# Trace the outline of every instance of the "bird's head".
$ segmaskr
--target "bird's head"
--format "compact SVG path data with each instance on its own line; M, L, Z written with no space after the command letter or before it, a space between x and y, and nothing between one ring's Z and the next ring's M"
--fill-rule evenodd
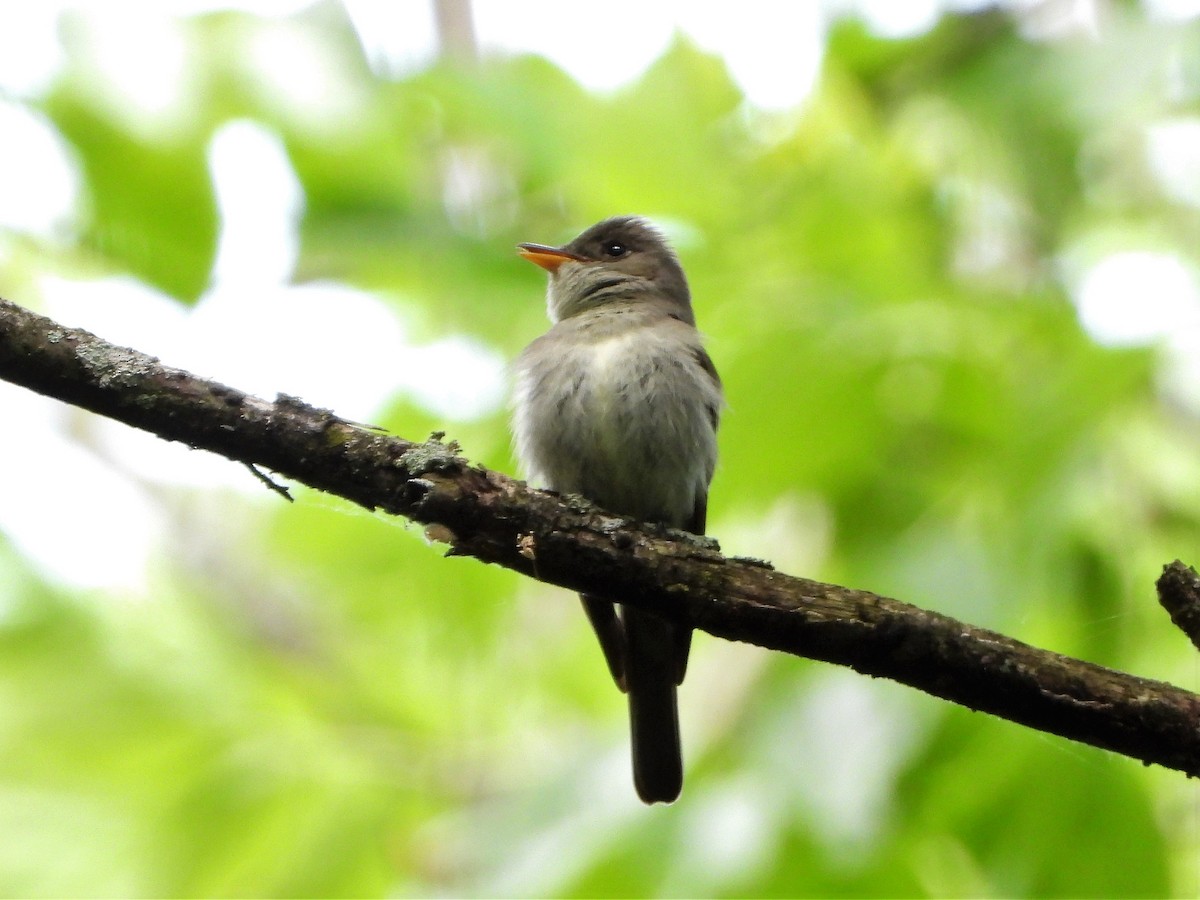
M557 322L605 305L637 303L642 300L671 306L676 315L694 325L687 282L677 258L661 233L644 219L630 216L610 218L589 228L569 243L559 247L530 243L518 244L518 251L526 259L545 269L551 275L547 298L550 318Z

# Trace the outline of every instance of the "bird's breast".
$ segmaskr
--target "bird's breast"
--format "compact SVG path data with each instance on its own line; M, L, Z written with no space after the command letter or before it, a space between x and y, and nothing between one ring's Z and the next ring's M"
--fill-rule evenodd
M715 457L715 437L707 409L713 389L706 374L696 363L690 344L646 328L628 328L616 333L560 333L560 341L536 343L518 367L515 425L518 449L527 466L542 482L558 490L582 493L610 510L680 525L691 513L697 496L703 496Z

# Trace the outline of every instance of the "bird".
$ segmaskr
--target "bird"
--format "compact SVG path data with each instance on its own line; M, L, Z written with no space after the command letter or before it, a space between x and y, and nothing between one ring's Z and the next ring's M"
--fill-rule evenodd
M724 404L722 382L697 330L687 280L677 256L661 232L645 218L620 215L597 223L563 246L521 242L518 253L550 274L546 298L551 328L528 345L516 360L512 426L517 455L532 482L557 492L579 494L609 512L702 535L705 531L708 495L717 460L717 429ZM644 803L673 803L682 791L683 769L676 692L685 675L691 641L691 627L609 597L582 594L581 599L614 682L628 697L634 786Z

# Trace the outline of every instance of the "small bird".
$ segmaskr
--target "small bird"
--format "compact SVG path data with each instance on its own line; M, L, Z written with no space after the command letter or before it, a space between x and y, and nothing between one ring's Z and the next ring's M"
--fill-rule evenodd
M717 459L716 433L723 400L721 381L696 329L687 282L677 257L658 230L639 217L618 217L599 222L562 247L522 243L518 253L549 272L547 303L552 328L525 348L517 361L513 427L518 455L533 482L563 493L577 493L612 512L701 534L705 531L708 491ZM634 784L644 803L675 801L683 784L676 690L685 674L692 629L606 596L580 595L615 683L629 696Z

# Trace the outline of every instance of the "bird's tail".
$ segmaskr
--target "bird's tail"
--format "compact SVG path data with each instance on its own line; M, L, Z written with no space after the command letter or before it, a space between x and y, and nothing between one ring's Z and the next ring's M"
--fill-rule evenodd
M676 625L651 613L624 606L621 611L626 641L625 679L629 702L634 782L639 796L645 803L672 802L679 796L682 785L682 760L675 686L682 675L678 654L680 644Z

